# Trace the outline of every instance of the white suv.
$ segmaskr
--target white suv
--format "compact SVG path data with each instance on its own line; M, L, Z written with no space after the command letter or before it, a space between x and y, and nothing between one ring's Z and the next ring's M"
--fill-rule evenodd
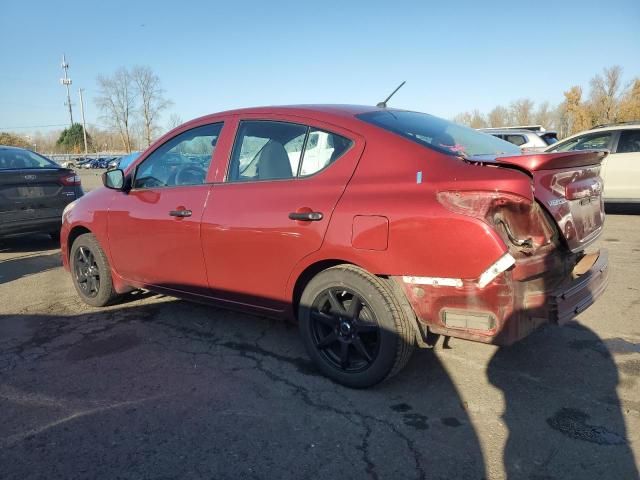
M602 164L601 175L604 181L604 201L614 203L640 202L640 122L630 122L596 127L590 130L573 135L547 148L544 152L559 152L595 149L601 150L605 149L611 152L605 159Z

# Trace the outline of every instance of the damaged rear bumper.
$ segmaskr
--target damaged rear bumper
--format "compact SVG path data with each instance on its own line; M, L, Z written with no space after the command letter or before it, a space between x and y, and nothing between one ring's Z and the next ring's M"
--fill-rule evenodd
M395 281L402 287L423 330L459 338L500 345L509 345L525 337L545 323L563 324L588 308L605 291L609 277L608 252L603 249L597 252L585 255L567 273L560 278L542 274L521 276L517 264L513 270L505 272L483 287L471 282L450 285L439 283L417 284L414 277L394 277Z
M557 289L550 301L552 309L552 319L562 325L591 306L595 301L606 289L609 279L608 251L603 249L598 252L586 255L576 264L572 273L572 279L561 287Z

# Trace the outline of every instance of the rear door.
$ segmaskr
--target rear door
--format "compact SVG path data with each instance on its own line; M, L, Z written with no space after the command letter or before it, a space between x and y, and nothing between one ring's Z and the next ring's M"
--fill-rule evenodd
M203 216L202 229L202 241L209 282L215 297L233 302L282 311L287 301L284 294L288 278L295 265L304 257L320 248L334 208L352 175L364 147L364 140L353 133L334 126L321 124L301 119L292 119L275 115L241 116L224 182L214 185ZM307 143L311 152L306 158L305 150Z
M211 186L207 182L207 174L216 143L222 129L223 123L200 125L182 132L165 142L145 157L135 169L131 190L126 193L117 191L109 209L108 220L108 233L110 249L116 271L126 279L134 282L157 286L177 291L203 294L208 292L208 285L200 241L200 221Z
M626 129L620 131L616 146L613 148L612 152L606 160L602 175L604 179L606 200L613 200L624 201L628 200L635 201L640 201L640 129Z

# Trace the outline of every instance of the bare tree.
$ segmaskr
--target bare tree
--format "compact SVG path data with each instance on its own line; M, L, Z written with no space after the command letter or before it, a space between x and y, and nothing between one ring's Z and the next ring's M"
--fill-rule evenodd
M554 128L556 123L556 113L554 108L553 110L547 100L539 105L535 112L534 117L534 123L541 125L545 128Z
M170 130L179 126L183 123L184 123L182 118L176 113L172 113L169 118L167 125L168 130Z
M131 76L127 69L121 67L110 77L105 77L101 76L97 78L98 86L100 91L99 95L95 100L97 106L103 113L102 119L119 133L124 148L129 154L131 151L131 118L135 111L135 92Z
M497 106L489 112L488 116L488 120L489 126L494 127L503 127L509 125L509 113L507 109L501 106Z
M135 66L132 70L131 75L139 101L140 101L139 112L143 130L143 136L147 146L150 145L158 128L158 119L162 111L172 105L172 102L164 98L164 91L161 87L160 79L148 66Z
M461 124L463 125L470 126L471 122L471 114L468 112L463 112L453 117L452 121L455 123Z
M515 101L511 103L510 108L510 122L515 125L527 125L532 123L533 117L534 102L529 99L524 98Z
M472 113L471 114L471 119L470 126L473 128L483 128L488 126L487 120L485 116L478 109L474 109Z
M469 126L473 128L483 128L487 126L487 122L486 117L477 109L475 109L471 112L465 112L457 115L453 118L453 122Z
M620 91L622 87L622 67L618 66L603 69L603 75L597 75L592 78L590 82L591 88L589 101L589 105L591 110L592 121L597 124L616 122L619 112Z

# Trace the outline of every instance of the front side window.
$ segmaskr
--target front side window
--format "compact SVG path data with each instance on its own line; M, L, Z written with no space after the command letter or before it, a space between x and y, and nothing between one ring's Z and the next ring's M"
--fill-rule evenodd
M393 110L379 110L356 115L359 119L413 141L421 145L445 154L465 157L477 155L517 155L521 153L519 147L488 134L436 117L426 114L417 112Z
M609 132L601 132L599 133L583 135L570 140L559 143L554 148L549 151L553 152L560 152L586 150L601 150L608 149L610 144L612 134Z
M216 143L223 126L222 123L213 124L200 126L182 133L160 146L145 159L137 169L133 188L155 188L204 184Z
M631 153L640 152L640 130L624 130L620 132L620 136L617 148L617 153Z
M292 179L317 173L339 158L353 144L350 140L335 134L303 125L276 121L241 121L233 150L228 177L228 181L237 182Z

